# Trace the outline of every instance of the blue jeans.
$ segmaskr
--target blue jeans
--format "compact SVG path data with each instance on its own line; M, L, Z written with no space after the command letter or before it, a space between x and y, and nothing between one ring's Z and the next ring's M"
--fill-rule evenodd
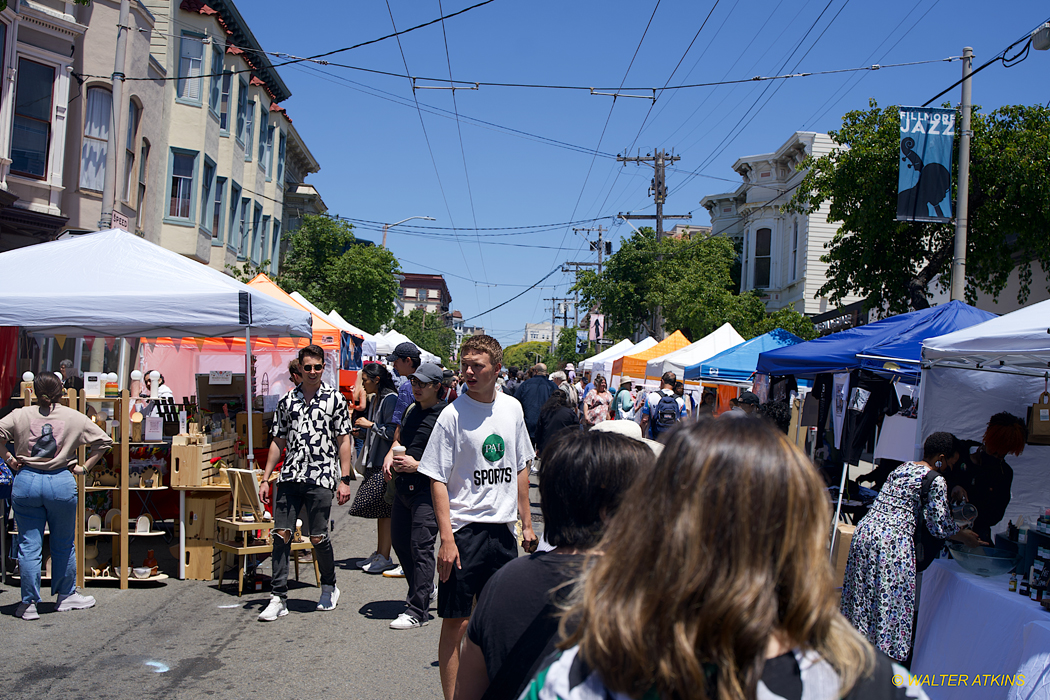
M51 591L53 595L68 595L74 591L76 570L74 539L77 510L77 493L75 477L67 469L46 472L24 467L15 474L12 490L12 502L19 535L18 555L23 603L36 603L40 601L40 590L42 541L46 522L50 529L50 548L52 563Z

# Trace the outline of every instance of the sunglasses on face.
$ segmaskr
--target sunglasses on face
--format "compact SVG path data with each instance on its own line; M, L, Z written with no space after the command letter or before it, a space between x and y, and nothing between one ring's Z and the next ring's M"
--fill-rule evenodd
M318 371L322 371L324 367L323 363L319 364L303 364L302 368L305 372Z
M410 378L410 382L413 387L423 388L424 387L429 386L433 383L427 382L423 382L415 378Z

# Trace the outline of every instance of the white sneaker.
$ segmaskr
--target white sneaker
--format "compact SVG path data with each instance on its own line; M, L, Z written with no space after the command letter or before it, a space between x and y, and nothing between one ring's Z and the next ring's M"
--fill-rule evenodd
M96 600L91 596L81 594L78 590L74 589L73 593L66 595L59 595L57 599L56 611L63 612L74 610L88 609L96 605Z
M34 620L38 620L39 616L36 605L35 603L20 603L16 609L15 616L27 621Z
M389 578L405 578L405 575L402 566L398 565L398 566L392 569L382 572L382 576Z
M283 598L277 595L271 595L269 603L265 609L259 614L258 621L274 621L278 618L288 614L287 601Z
M391 559L378 554L377 559L361 569L366 573L371 574L378 574L393 569L397 566Z
M364 568L375 561L380 555L379 555L378 551L372 553L369 557L356 563L355 566L358 568Z
M390 629L403 630L422 627L428 624L428 621L420 621L407 612L403 612L393 621L389 625Z
M332 610L336 607L340 594L339 589L334 585L321 585L322 590L320 598L316 608L317 610L326 611Z

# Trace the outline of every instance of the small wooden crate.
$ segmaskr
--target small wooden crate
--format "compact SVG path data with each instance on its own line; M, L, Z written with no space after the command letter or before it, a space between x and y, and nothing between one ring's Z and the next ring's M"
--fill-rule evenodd
M219 579L221 563L221 552L214 547L216 541L203 539L195 540L187 539L185 547L185 578L191 580L210 581Z
M216 519L225 517L229 515L231 497L229 492L217 493L195 493L186 496L186 535L187 547L190 540L215 540L217 536Z
M213 458L220 457L226 461L228 466L233 466L235 453L235 440L223 440L204 445L173 445L171 449L171 485L177 487L196 487L213 483L218 480L219 467L211 462Z

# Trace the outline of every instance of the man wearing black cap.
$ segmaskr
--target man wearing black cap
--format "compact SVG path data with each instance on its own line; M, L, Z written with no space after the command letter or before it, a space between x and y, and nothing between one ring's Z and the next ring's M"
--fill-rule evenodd
M400 424L404 411L414 400L411 385L408 379L420 366L421 362L419 348L411 342L403 342L396 346L393 352L389 356L393 363L393 368L403 380L400 384L398 392L398 398L392 418L393 423Z
M743 391L737 399L737 405L731 410L736 411L741 411L746 414L753 414L760 402L757 395L749 391Z

